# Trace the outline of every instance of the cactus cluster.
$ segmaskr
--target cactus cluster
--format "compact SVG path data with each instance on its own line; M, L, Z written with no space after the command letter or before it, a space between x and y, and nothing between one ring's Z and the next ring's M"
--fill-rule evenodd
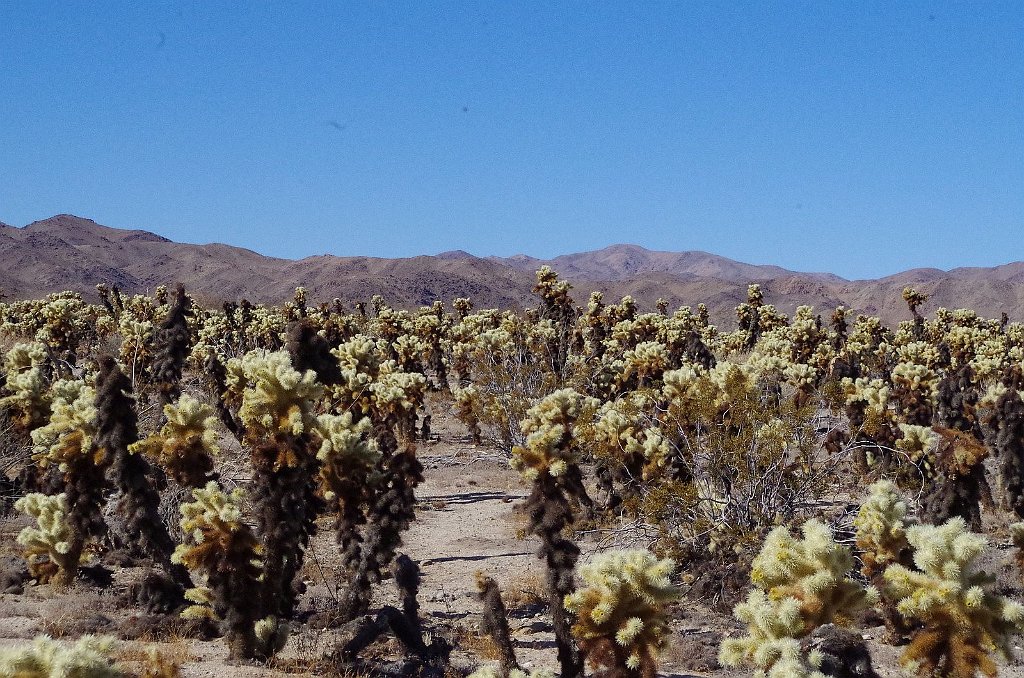
M885 571L885 594L895 600L899 614L916 625L910 643L901 655L901 662L909 671L923 677L938 673L956 678L973 678L978 672L994 676L997 668L990 655L1010 656L1010 636L1024 632L1024 605L990 592L991 576L975 570L973 561L980 555L986 544L984 537L969 532L963 519L955 518L940 526L920 525L907 529L907 539L913 549L914 569L895 563Z
M585 586L565 598L565 606L576 618L572 633L592 667L615 670L616 675L632 675L652 678L656 672L658 652L666 642L668 631L667 605L679 597L679 590L669 579L676 565L669 559L658 560L651 552L641 551L611 551L600 554L579 570Z
M745 637L727 639L721 644L720 661L726 666L755 665L758 676L818 676L821 660L820 654L803 652L800 640L822 625L833 622L849 622L855 613L873 604L877 597L875 589L865 589L848 576L854 564L850 550L835 542L827 526L817 521L809 521L802 527L803 539L797 539L784 527L775 528L768 536L761 551L752 563L751 580L754 586L745 602L736 607L735 616L749 627Z

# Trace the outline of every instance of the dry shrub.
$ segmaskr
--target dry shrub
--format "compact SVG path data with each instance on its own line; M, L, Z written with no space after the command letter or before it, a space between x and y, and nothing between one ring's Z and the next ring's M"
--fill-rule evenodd
M40 623L40 627L45 634L53 638L76 638L86 635L100 635L110 632L116 624L107 616L85 609L43 618Z
M673 637L668 643L662 655L661 662L666 669L671 669L706 673L719 670L721 666L718 660L718 652L722 637L721 632L703 632Z
M655 552L673 557L682 564L692 585L688 595L707 600L718 610L728 609L738 598L740 590L746 586L749 562L769 531L777 525L791 525L816 514L822 503L834 496L841 486L845 452L834 454L825 451L815 426L815 413L818 403L813 399L798 407L779 384L761 380L754 382L737 368L715 380L700 376L686 398L674 401L658 423L672 444L668 474L647 481L625 503L625 508L656 533Z
M319 676L338 675L332 674L333 664L329 656L335 646L337 638L334 630L307 625L289 637L289 644L294 652L294 657L290 651L287 656L276 655L269 660L268 666L275 670L290 674L311 674Z
M123 621L118 629L118 637L127 640L138 640L144 642L175 642L181 639L191 639L210 640L221 635L215 623L208 619L186 619L176 615L155 614L157 615L134 615Z
M183 664L190 662L198 661L198 656L193 653L185 639L178 637L167 640L158 646L141 643L130 644L121 642L115 654L115 658L119 664L126 664L135 671L134 675L140 678L175 678L180 675L180 669Z
M526 572L509 580L502 591L502 598L511 615L524 610L535 610L547 606L547 595L545 578L541 570Z
M487 634L460 625L455 630L455 645L460 648L476 656L482 660L495 661L501 659L501 651L496 642Z

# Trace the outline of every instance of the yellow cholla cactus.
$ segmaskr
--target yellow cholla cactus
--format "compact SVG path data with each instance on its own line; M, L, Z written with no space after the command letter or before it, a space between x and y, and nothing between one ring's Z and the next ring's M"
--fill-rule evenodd
M363 481L372 471L381 457L376 444L370 436L372 425L370 419L364 418L355 422L351 411L340 415L325 414L318 417L319 432L322 442L316 457L321 463L320 473L324 486L325 498L330 501L349 499L345 495L350 492L350 482Z
M736 618L748 624L748 636L723 640L719 657L722 665L733 666L750 663L757 667L756 675L773 677L816 675L820 658L814 654L802 656L799 639L813 632L816 627L828 623L849 621L853 614L873 604L878 596L873 588L865 589L847 576L853 565L853 558L849 549L835 542L827 526L815 519L803 524L803 539L795 539L785 527L775 528L767 537L761 551L753 561L751 577L754 586L745 602L737 605L734 611Z
M31 433L34 444L34 459L42 466L56 465L63 473L92 450L93 439L97 431L97 411L95 405L96 391L82 380L59 380L52 385L50 392L52 400L50 420L46 425L36 429Z
M402 418L415 411L422 401L426 391L426 379L422 374L402 371L398 368L381 370L378 380L370 386L374 407L382 421L394 418Z
M904 435L895 442L896 448L906 453L913 462L917 462L923 459L938 440L938 435L931 427L900 423L899 427Z
M18 678L124 678L129 675L114 665L110 655L114 645L114 638L84 635L73 644L60 643L44 635L35 638L31 646L0 649L0 675Z
M228 389L241 394L240 418L255 439L262 440L273 437L279 433L298 435L315 430L316 426L314 404L323 394L323 387L317 382L315 373L310 369L301 374L293 368L289 354L285 351L267 352L257 350L248 353L240 359L230 359L226 365Z
M862 550L863 565L861 571L865 576L871 578L881 573L888 565L899 562L901 555L909 546L906 535L906 523L907 505L902 499L895 484L886 479L872 484L869 489L869 496L862 504L854 522L857 546Z
M180 508L183 517L180 522L183 533L190 536L192 543L179 544L172 557L173 562L182 564L189 568L210 572L222 567L221 562L231 559L237 562L225 564L258 566L258 560L262 550L247 524L242 519L242 505L245 495L240 488L226 494L213 480L203 488L196 488L192 492L196 501L183 504Z
M219 454L216 426L217 418L214 409L189 395L183 394L176 403L166 404L163 409L167 421L160 430L141 441L129 446L129 452L145 454L167 471L175 480L183 485L195 487L201 485L213 468L213 457Z
M522 423L522 430L526 437L526 447L515 446L510 464L528 480L533 480L544 473L556 477L565 473L576 459L573 441L573 431L578 419L589 411L595 411L600 401L585 396L570 388L565 388L548 395L527 411L527 417Z
M572 633L593 667L624 671L630 675L655 676L657 654L669 634L665 607L679 597L679 589L668 580L674 569L674 562L668 559L659 560L647 550L617 550L601 553L579 571L587 586L565 597L565 607L577 617Z
M68 508L65 494L50 496L39 493L31 493L18 500L15 504L16 509L33 517L37 523L37 527L26 527L18 535L17 542L24 547L30 574L42 583L46 583L52 578L60 576L66 581L73 579L79 563L76 555L72 554L73 532L67 520Z
M846 397L846 404L851 405L855 403L864 403L867 412L877 417L883 416L887 408L890 395L890 389L886 382L880 379L872 379L861 377L854 380L847 377L842 380L842 384Z
M593 442L595 455L628 462L631 456L643 460L642 474L645 480L655 477L665 465L670 452L669 444L657 428L645 426L639 419L638 403L625 400L605 403L601 408L596 422L590 432Z
M38 342L15 344L4 357L4 370L6 374L5 389L12 394L0 399L0 409L10 408L14 414L13 419L24 428L29 430L44 420L48 412L46 381L42 367L47 358L46 347Z
M897 609L902 616L918 626L901 658L901 665L920 676L944 675L953 678L972 678L979 672L989 676L996 676L997 668L990 655L995 653L1008 658L1011 653L1010 637L1024 631L1024 605L987 591L985 587L995 580L987 573L973 571L972 563L986 547L986 538L968 531L965 521L957 516L940 526L922 525L907 529L907 538L914 550L913 558L916 570L896 564L889 567L884 574L887 595L898 601Z
M903 387L913 392L921 393L925 398L933 400L937 392L939 377L935 372L926 366L909 362L901 362L892 369L892 380L894 385Z

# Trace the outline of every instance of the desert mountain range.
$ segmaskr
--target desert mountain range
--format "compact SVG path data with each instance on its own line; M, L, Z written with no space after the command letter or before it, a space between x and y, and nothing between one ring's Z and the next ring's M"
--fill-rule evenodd
M656 299L665 298L674 307L706 302L716 325L734 325L734 307L745 299L747 284L760 283L767 302L790 314L800 304L811 304L826 317L838 304L878 316L893 324L909 316L900 292L909 284L932 296L923 310L929 314L939 307L975 309L984 316L997 318L1005 311L1013 321L1024 319L1024 261L989 268L915 269L878 279L850 281L828 273L800 273L778 267L747 264L703 252L656 252L634 245L621 245L544 260L522 255L505 258L479 257L460 251L407 258L346 257L325 255L293 260L268 257L246 249L220 244L180 244L146 231L110 228L73 215L59 215L19 228L0 223L0 288L11 298L28 298L68 289L95 299L95 285L102 282L128 292L150 292L158 285L182 281L193 295L207 304L245 297L254 302L277 303L290 298L296 286L305 286L312 304L338 298L350 305L378 293L393 305L410 307L469 296L477 308L530 306L537 302L531 293L535 270L545 263L573 284L577 302L585 304L591 290L601 290L609 303L629 294L645 309L653 309Z

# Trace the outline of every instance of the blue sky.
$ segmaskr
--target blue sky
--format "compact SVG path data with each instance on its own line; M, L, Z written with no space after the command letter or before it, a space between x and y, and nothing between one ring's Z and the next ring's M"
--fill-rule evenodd
M429 2L66 2L0 2L0 220L17 226L64 211L123 228L143 228L187 242L221 241L288 258L324 253L405 256L460 248L478 254L553 256L627 241L662 250L699 249L750 262L870 278L917 266L994 265L1024 258L1024 3L852 2L433 3Z

